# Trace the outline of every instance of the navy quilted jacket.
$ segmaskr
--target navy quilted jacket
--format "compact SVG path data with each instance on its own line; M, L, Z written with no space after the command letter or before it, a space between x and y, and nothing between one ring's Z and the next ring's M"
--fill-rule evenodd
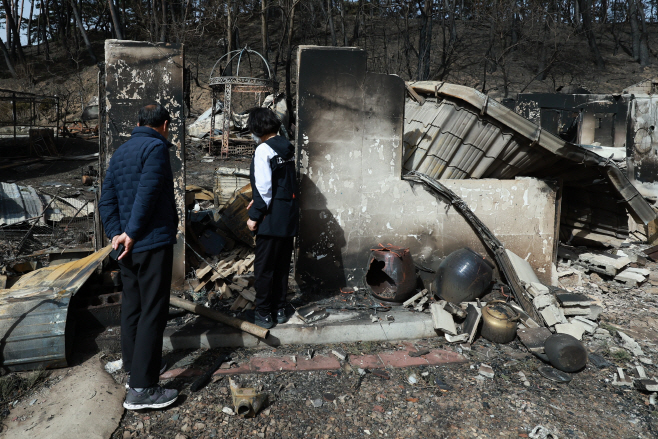
M102 188L99 210L105 231L109 239L124 232L136 241L133 248L134 253L142 252L170 244L175 244L178 219L174 196L173 174L170 163L168 147L173 146L161 135L150 127L136 127L132 132L131 138L117 149L111 159Z

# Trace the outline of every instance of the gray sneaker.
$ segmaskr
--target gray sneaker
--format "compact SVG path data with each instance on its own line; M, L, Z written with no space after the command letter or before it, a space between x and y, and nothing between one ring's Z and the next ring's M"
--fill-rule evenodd
M168 368L168 363L163 359L161 362L161 368L159 372L159 375L162 375ZM129 383L130 377L130 373L129 371L126 377L125 388L128 389L130 388Z
M178 391L174 389L166 389L159 386L154 386L143 390L142 392L138 392L131 387L126 394L126 398L123 404L124 408L131 410L138 410L148 408L156 409L166 407L174 403L178 396Z

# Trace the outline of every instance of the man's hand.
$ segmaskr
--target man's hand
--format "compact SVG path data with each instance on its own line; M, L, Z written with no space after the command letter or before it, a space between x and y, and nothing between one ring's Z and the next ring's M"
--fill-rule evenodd
M246 208L248 211L251 208L254 203L254 200L252 199Z
M120 260L129 253L132 249L134 245L135 241L131 238L124 232L120 235L116 235L116 236L112 238L112 246L115 251L118 248L120 244L124 244L124 249L123 254L119 255L118 260Z
M256 232L257 228L258 228L258 224L257 222L250 219L247 222L247 226L251 232Z

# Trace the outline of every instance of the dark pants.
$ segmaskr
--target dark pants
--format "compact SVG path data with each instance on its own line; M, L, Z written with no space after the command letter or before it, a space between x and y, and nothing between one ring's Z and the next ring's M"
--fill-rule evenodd
M256 239L256 246L254 264L256 299L255 298L255 309L262 315L273 313L285 306L288 289L288 279L293 248L293 237L275 237L258 235Z
M138 253L130 253L119 262L123 286L121 316L121 336L123 363L124 370L130 373L130 386L134 388L145 388L157 385L161 366L163 334L167 322L173 259L173 244Z

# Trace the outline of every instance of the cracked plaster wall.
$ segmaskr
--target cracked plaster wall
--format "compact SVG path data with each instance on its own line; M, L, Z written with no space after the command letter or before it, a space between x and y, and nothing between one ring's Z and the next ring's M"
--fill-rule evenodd
M171 117L169 141L175 146L170 149L170 157L174 180L174 189L179 219L179 227L176 244L174 248L174 262L172 280L172 286L182 286L185 278L185 160L184 153L185 143L184 90L184 45L178 44L117 40L105 40L105 103L106 113L103 117L105 140L101 161L103 173L114 151L130 137L132 130L137 124L138 109L146 104L159 103L169 111Z
M296 273L301 280L323 287L361 286L371 248L380 243L409 247L416 262L436 269L442 257L466 245L484 254L485 250L478 238L461 216L422 187L401 180L401 161L405 90L403 80L396 76L366 72L366 52L357 49L302 46L299 51L297 128L301 218ZM542 281L551 283L553 276L553 259L556 225L556 188L540 180L524 178L515 180L442 180L445 184L463 198L479 217L508 248L529 261Z

